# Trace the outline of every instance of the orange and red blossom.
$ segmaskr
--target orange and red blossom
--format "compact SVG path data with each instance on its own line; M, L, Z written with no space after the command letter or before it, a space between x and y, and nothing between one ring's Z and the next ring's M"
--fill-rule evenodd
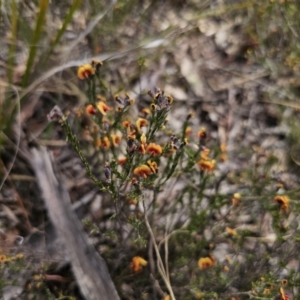
M230 235L234 236L237 235L237 231L229 227L226 227L226 232Z
M96 149L99 149L101 147L102 141L101 143L101 138L97 138L96 140L95 138L94 145Z
M5 255L0 255L0 263L6 262L7 260L7 256Z
M124 155L123 157L118 158L118 163L121 165L125 163L127 159Z
M132 205L136 205L138 203L137 199L133 198L134 199L129 199L128 202L128 204Z
M239 204L241 200L241 195L239 193L235 193L233 196L233 198L231 200L232 205L236 206L239 205Z
M146 137L144 133L143 133L141 137L140 138L141 144L140 142L139 151L140 152L143 154L147 153L146 152L146 148L147 146L146 141Z
M201 154L200 153L200 158L204 160L210 160L210 158L208 156L210 152L210 149L206 147L202 147Z
M142 270L142 267L147 265L149 263L146 260L139 256L134 256L130 264L131 269L135 272L138 272Z
M149 154L153 156L157 156L161 154L162 152L162 147L159 145L154 143L150 143L147 147L147 149L146 149Z
M133 172L135 175L140 176L146 178L148 178L146 177L152 174L152 171L150 167L144 164L142 165L141 165L135 168Z
M212 255L208 256L210 257L203 257L198 260L198 267L201 269L207 269L213 266L216 262Z
M166 95L167 100L169 104L172 104L174 100L172 96L170 95Z
M284 195L278 195L276 196L275 196L273 200L277 203L281 205L280 206L281 210L288 211L289 209L289 204L290 200L288 196Z
M116 147L120 144L121 140L121 136L120 135L112 134L111 136L112 142L114 146L115 147Z
M188 126L185 131L185 135L189 135L187 136L191 135L192 131L192 128L189 126Z
M146 152L146 144L141 143L139 147L139 152L143 154L147 153Z
M95 115L96 113L96 111L93 105L90 104L86 106L86 113L90 115Z
M285 293L283 288L281 286L280 291L280 296L281 296L280 300L290 300L289 296Z
M156 105L153 103L151 103L150 107L152 111L156 111L157 109L157 105Z
M207 136L206 132L206 128L204 127L202 127L198 132L197 134L200 139L205 139Z
M143 108L142 111L145 115L146 116L150 115L151 113L150 109L148 108Z
M129 129L130 127L130 122L127 120L126 120L122 122L122 124L124 127Z
M215 160L211 160L208 156L210 149L206 147L202 147L202 150L200 156L200 161L197 162L198 166L202 169L200 170L207 171L213 171L215 168L216 161Z
M216 161L214 160L206 160L202 159L197 163L198 165L201 169L201 170L209 172L214 170L215 169Z
M127 127L127 132L128 138L130 138L135 139L136 137L136 129L134 125L132 124L127 120L126 120L122 122L122 124L126 129Z
M143 133L140 138L140 140L142 144L146 144L147 140L146 135Z
M136 125L138 132L140 132L142 127L145 127L147 125L148 121L146 119L142 118L138 118L137 122L136 120Z
M158 171L158 167L156 162L154 161L149 160L148 159L147 164L151 170L153 174L156 174Z
M106 148L104 149L109 149L111 144L109 138L108 137L104 137L102 140L101 147Z
M112 110L112 108L111 108L104 103L106 102L100 101L96 103L96 105L98 109L102 115L106 115L106 112Z
M95 74L95 69L91 66L93 65L87 64L85 64L83 65L78 68L77 75L79 79L83 80L89 78Z

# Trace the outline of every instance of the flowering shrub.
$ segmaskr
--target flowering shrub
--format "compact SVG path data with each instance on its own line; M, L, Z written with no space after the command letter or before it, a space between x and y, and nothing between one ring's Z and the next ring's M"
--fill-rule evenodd
M282 286L281 280L283 276L296 281L278 264L277 272L271 272L269 266L271 258L266 257L269 248L279 241L278 251L290 246L282 237L282 232L288 232L288 227L295 223L286 224L285 218L293 206L292 201L279 187L279 180L265 176L261 169L263 163L256 161L254 171L247 174L229 173L221 170L229 161L225 144L211 138L206 127L192 128L193 113L187 114L179 132L174 132L168 118L175 96L166 94L158 88L151 90L139 104L138 114L132 107L137 103L128 93L118 94L112 97L102 93L100 72L102 62L94 61L79 67L77 75L87 89L88 101L83 108L78 109L76 116L79 124L86 124L82 129L81 134L75 134L68 121L68 117L56 106L49 115L49 120L59 121L66 134L68 140L84 165L88 176L106 197L113 212L110 218L111 222L105 233L107 239L113 240L119 247L104 254L110 262L118 256L122 257L123 262L118 268L119 275L115 279L119 289L127 275L136 276L135 293L137 297L148 288L152 279L151 299L159 295L160 299L215 299L255 297L290 299ZM258 228L253 228L243 216L249 210L262 217ZM222 192L221 186L226 177L225 184L235 186L231 191ZM264 223L269 222L269 228L263 234L260 230ZM261 280L261 267L268 279ZM292 258L286 258L286 264ZM268 168L266 163L264 171Z

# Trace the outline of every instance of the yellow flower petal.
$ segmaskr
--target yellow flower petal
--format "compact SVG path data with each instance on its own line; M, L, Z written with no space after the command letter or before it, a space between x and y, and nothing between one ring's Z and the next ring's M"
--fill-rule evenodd
M96 103L96 105L98 109L102 115L106 115L106 112L112 110L112 108L111 108L104 103L103 101L100 101Z
M83 80L88 78L94 75L95 73L95 69L89 64L85 64L83 65L78 68L77 75L79 79Z
M212 267L215 263L215 259L211 256L209 257L203 257L198 260L198 267L201 269L206 269Z
M146 260L139 256L134 256L132 260L130 266L134 272L137 272L141 270L142 268L142 266L146 266L148 262Z

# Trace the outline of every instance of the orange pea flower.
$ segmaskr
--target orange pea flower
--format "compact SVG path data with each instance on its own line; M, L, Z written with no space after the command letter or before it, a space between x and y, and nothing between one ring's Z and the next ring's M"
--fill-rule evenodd
M142 270L142 267L147 265L149 263L146 260L139 256L134 256L130 264L131 269L135 272L138 272Z
M23 259L24 257L25 256L21 253L17 254L15 257L18 259Z
M146 137L144 133L143 133L141 137L140 138L141 144L140 142L139 151L140 152L143 154L147 153L146 152L146 148L147 146L146 141Z
M100 138L98 138L94 141L94 145L96 149L99 149L100 148L102 143Z
M224 272L228 272L230 270L228 266L226 265L224 266L222 267L224 268L222 268Z
M113 134L111 136L112 142L114 146L115 147L116 147L120 144L121 140L121 136Z
M166 97L168 101L169 104L172 104L174 100L172 96L168 95L166 95Z
M127 120L126 120L122 122L122 125L126 128L130 128L130 122Z
M202 160L210 160L210 158L208 156L210 152L210 149L206 147L203 147L201 152L200 157Z
M133 199L129 199L128 202L128 204L135 205L139 202L134 198Z
M146 177L152 174L152 171L150 167L144 164L143 165L136 167L133 172L135 175L140 176L146 178L148 178Z
M229 227L226 227L226 232L230 235L234 236L237 235L237 231Z
M95 69L89 64L85 64L83 65L78 68L77 75L79 79L83 80L89 78L95 74Z
M122 165L123 164L126 162L127 158L125 157L121 157L118 159L118 163Z
M153 174L156 174L158 171L158 167L156 162L154 161L149 160L148 159L147 164L151 170Z
M220 146L220 148L223 153L227 151L227 145L224 143L223 142Z
M162 148L161 146L154 143L150 143L147 148L147 152L151 155L153 156L157 156L161 154L162 152Z
M278 196L275 196L273 200L280 205L281 210L288 211L289 209L289 204L290 200L288 196L280 195L276 195Z
M188 126L185 131L185 135L189 135L187 136L191 135L192 131L192 128L189 126Z
M151 114L151 112L149 108L143 108L142 111L146 116Z
M236 206L239 205L241 199L241 195L239 193L235 193L233 196L233 198L231 200L232 205Z
M0 263L2 263L6 262L8 258L7 257L6 255L0 255Z
M112 108L111 108L104 103L103 101L100 101L96 103L96 105L98 109L102 115L106 115L106 112L112 110Z
M141 143L146 144L147 140L146 137L147 136L143 133L140 138Z
M198 165L201 169L201 170L206 171L213 171L215 168L216 161L214 160L206 160L202 159L197 163Z
M207 136L206 132L206 128L204 127L202 127L198 132L197 134L200 139L205 139Z
M285 293L283 288L281 286L280 291L280 296L281 296L280 300L290 300L289 296Z
M89 104L91 105L87 105L86 109L86 113L90 115L95 115L96 113L96 111L93 105Z
M136 125L138 132L140 132L142 127L145 127L147 125L148 121L146 119L142 118L138 118L137 122L136 120Z
M109 149L111 145L110 141L108 137L104 137L102 140L101 146L106 149Z
M152 111L156 111L157 109L157 105L156 105L153 103L151 103L150 107Z
M211 256L207 257L203 257L198 260L198 267L201 269L207 269L211 267L216 263L215 259Z
M140 153L145 154L146 152L146 145L142 143L141 143L139 147L139 151Z

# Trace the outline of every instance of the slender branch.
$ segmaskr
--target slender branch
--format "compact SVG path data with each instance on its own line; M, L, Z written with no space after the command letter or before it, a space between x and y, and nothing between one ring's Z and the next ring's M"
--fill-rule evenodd
M157 245L153 231L150 225L148 220L146 208L144 200L143 202L144 214L144 218L146 226L152 240L153 244L157 257L157 264L158 270L163 279L166 286L170 295L172 300L176 300L170 281L168 277L162 261L162 259Z

